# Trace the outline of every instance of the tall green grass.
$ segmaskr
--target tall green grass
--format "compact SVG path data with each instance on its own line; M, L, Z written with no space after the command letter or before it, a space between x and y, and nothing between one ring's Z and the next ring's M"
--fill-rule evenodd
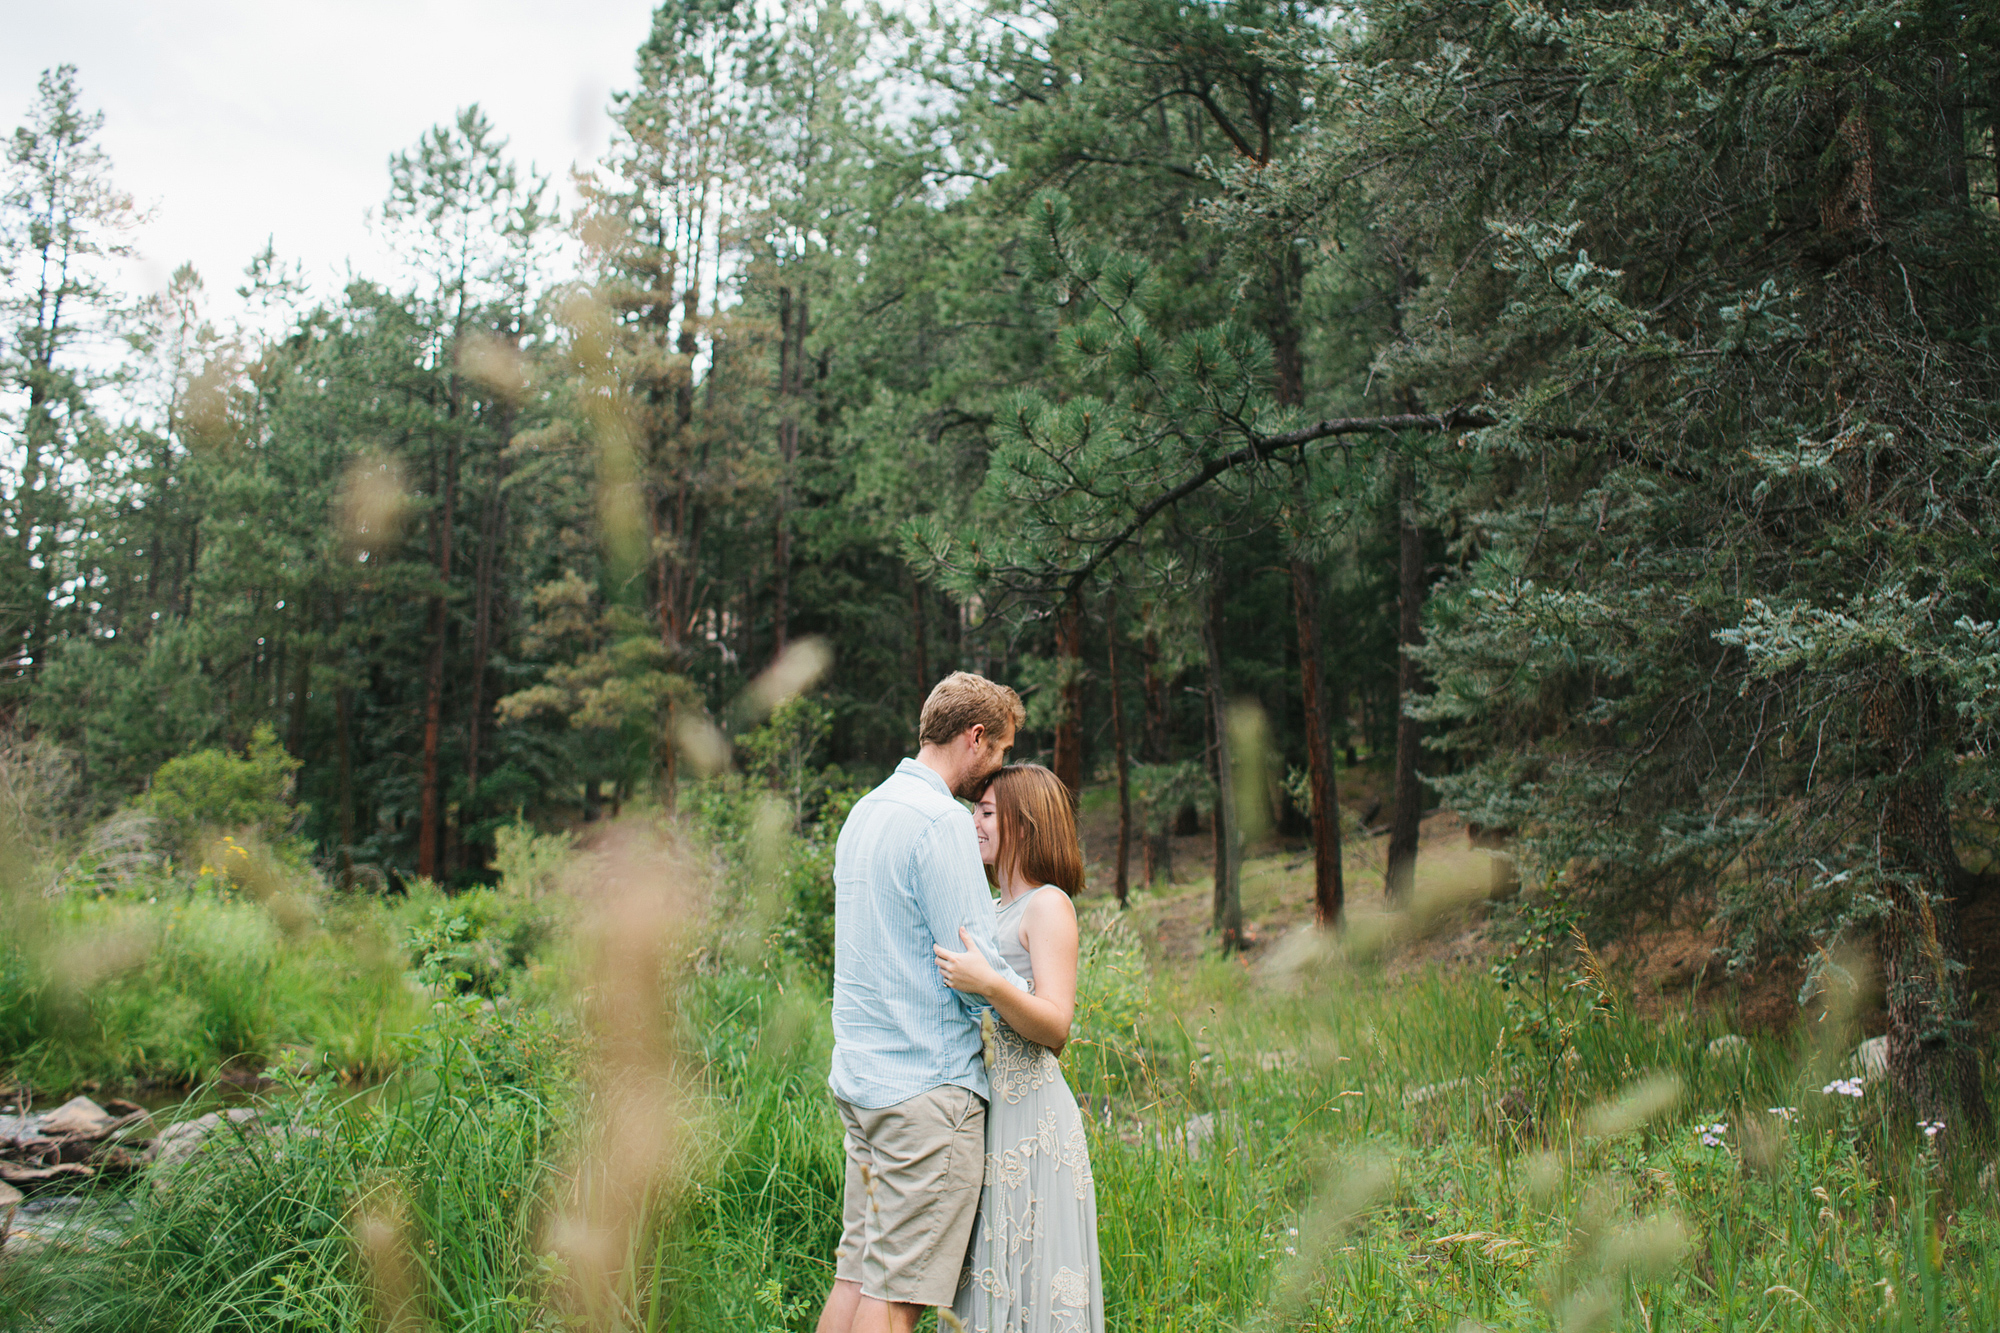
M230 1068L282 1063L335 1072L352 1081L376 1081L401 1066L405 1040L428 1012L430 998L412 971L425 951L466 990L539 1002L567 986L559 960L560 900L530 901L485 888L450 898L424 883L395 900L333 893L306 876L287 877L283 899L263 902L212 878L194 883L165 876L117 895L69 894L50 900L16 898L0 949L0 1079L29 1084L42 1097L65 1096L82 1087L191 1086Z
M80 1249L49 1248L0 1266L0 1326L114 1333L375 1329L383 1313L354 1239L366 1219L391 1218L414 1278L413 1326L473 1330L537 1328L554 1275L539 1251L541 1204L571 1101L569 1044L557 1025L539 1018L474 1018L448 1014L422 1032L420 1069L383 1089L357 1094L324 1077L267 1106L262 1120L217 1130L192 1161L127 1191L101 1187L90 1196L85 1220L117 1240Z
M1391 975L1323 954L1285 974L1215 960L1180 972L1149 967L1119 921L1090 920L1078 1028L1064 1065L1089 1114L1110 1327L1122 1330L1311 1329L1943 1330L2000 1328L2000 1231L1984 1147L1960 1140L1947 1161L1878 1088L1857 1099L1820 1091L1844 1067L1849 1037L1802 1033L1710 1050L1727 1017L1689 1012L1650 1022L1577 980L1525 996L1476 971ZM830 1280L842 1174L839 1127L823 1085L830 1039L824 997L812 980L705 952L678 999L688 1129L646 1224L630 1238L613 1307L580 1324L551 1226L590 1106L568 1027L529 1005L482 1011L474 996L441 1005L410 1046L412 1071L385 1093L356 1099L323 1080L282 1103L277 1123L202 1169L199 1188L101 1190L123 1245L0 1265L0 1306L18 1327L124 1330L374 1329L385 1324L367 1236L389 1226L425 1328L809 1329Z

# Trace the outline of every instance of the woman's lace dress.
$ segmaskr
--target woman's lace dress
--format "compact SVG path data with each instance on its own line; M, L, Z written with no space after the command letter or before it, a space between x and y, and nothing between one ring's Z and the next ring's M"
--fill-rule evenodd
M1023 1039L994 1014L988 1038L991 1092L986 1124L987 1152L980 1212L954 1309L964 1328L980 1333L1103 1333L1104 1313L1096 1227L1095 1192L1081 1115L1052 1050ZM1026 902L1037 893L1063 891L1047 885L998 909L998 947L1010 966L1033 988L1032 966L1019 934Z

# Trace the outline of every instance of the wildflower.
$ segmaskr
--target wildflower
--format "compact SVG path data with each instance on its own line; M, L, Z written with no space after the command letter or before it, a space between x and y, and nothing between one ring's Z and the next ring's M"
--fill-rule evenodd
M1927 1120L1919 1122L1919 1126L1927 1140L1934 1139L1945 1127L1945 1123L1941 1120L1932 1121Z
M1721 1136L1727 1132L1727 1125L1723 1121L1712 1124L1697 1125L1693 1128L1699 1136L1701 1144L1706 1147L1725 1146L1725 1141Z
M1767 1114L1772 1115L1789 1124L1797 1115L1797 1108L1786 1106L1766 1107Z
M1828 1095L1841 1095L1857 1098L1864 1096L1864 1079L1859 1076L1849 1078L1837 1079L1821 1088L1822 1093Z

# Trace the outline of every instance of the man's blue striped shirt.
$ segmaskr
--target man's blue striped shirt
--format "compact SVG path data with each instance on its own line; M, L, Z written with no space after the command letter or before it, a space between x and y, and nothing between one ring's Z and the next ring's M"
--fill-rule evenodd
M938 1087L956 1084L986 1098L989 1090L978 1028L983 1001L948 988L939 975L932 944L961 952L961 925L1005 977L1019 981L998 955L993 904L983 872L971 815L954 799L942 777L915 759L905 759L888 779L857 802L841 829L835 852L835 967L832 1019L835 1039L829 1085L836 1097L862 1109L890 1106Z

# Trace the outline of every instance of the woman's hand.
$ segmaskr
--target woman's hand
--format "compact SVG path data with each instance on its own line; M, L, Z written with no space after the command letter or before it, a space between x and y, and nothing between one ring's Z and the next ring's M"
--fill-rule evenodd
M961 992L987 997L1001 981L998 973L973 942L967 930L961 926L959 934L967 952L956 953L934 943L934 952L941 977L948 986Z

